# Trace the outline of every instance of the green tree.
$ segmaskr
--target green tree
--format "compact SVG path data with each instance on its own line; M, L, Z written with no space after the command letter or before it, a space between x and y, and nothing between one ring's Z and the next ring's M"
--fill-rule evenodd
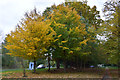
M119 38L120 34L119 36L120 30L120 26L119 22L120 16L119 17L120 13L120 8L119 4L120 2L116 2L111 0L107 2L105 2L103 11L105 16L105 23L103 24L104 28L104 32L103 35L104 33L107 38L107 42L106 40L103 45L105 46L105 49L106 53L109 53L109 58L108 59L110 63L117 64L117 63L119 59L119 57L118 57L120 53L119 50L119 43L118 45L119 41Z
M61 41L59 42L59 40L63 40L64 38L65 40L64 47L65 47L69 50L64 50L66 51L62 53L65 53L74 52L76 55L69 55L68 58L65 56L66 55L61 55L62 48L63 46L60 46L61 48L57 47L56 48L53 54L56 56L53 56L57 63L59 63L62 61L66 61L68 62L67 63L72 60L68 60L69 59L74 59L76 62L75 58L76 56L77 55L78 57L77 62L79 61L79 58L83 58L83 59L84 60L80 59L85 62L82 54L87 53L89 54L88 56L84 55L88 58L90 54L88 53L91 53L92 55L92 48L88 47L89 46L87 45L95 47L92 45L95 44L99 44L95 41L97 40L96 38L98 37L96 37L98 33L100 26L100 25L103 21L104 20L100 19L99 11L96 10L96 6L92 7L94 8L89 8L91 7L87 5L87 2L65 2L65 5L64 3L58 6L54 5L46 9L43 14L46 18L46 19L48 18L49 19L53 18L54 22L55 21L52 25L53 25L60 23L60 25L58 26L66 26L64 27L60 27L56 28L56 31L55 28L55 26L52 26L53 28L59 36L61 33L62 35L59 39L56 43L56 46L59 43L59 45L58 46L63 44L60 43L62 42ZM78 25L80 25L77 21L84 25L85 26L83 31L85 31L85 34L83 33L79 33L79 37L80 37L79 39L77 35L76 34L78 33L73 33L76 31L71 28L74 28ZM70 15L69 10L68 12L66 7L66 11L59 7L61 6L68 7L72 10L76 12L80 17L80 18L75 21L77 22L74 22L76 18L75 17L72 13L72 11ZM81 45L82 46L75 46L78 45L79 41L84 41L80 43ZM64 56L66 57L64 59L67 58L68 59L67 60L64 60L62 59L63 57ZM83 35L81 36L85 38L82 38L81 39L80 35ZM50 15L55 15L52 17L48 15ZM84 45L81 43L86 43L86 45ZM59 68L59 64L58 65L57 67ZM85 35L86 33L88 35ZM62 10L64 11L59 11ZM55 25L57 26L59 25ZM78 43L77 41L78 39ZM89 61L88 59L87 61ZM70 16L71 15L73 16ZM71 32L70 30L71 29ZM66 45L68 46L65 46Z
M52 14L50 15L51 19L53 22L53 24L51 26L56 32L58 36L60 35L59 39L56 43L55 46L56 44L56 48L53 54L54 59L55 59L63 60L64 62L64 66L66 69L67 65L67 60L71 59L72 57L72 55L74 55L81 50L83 45L87 45L87 42L92 39L91 38L90 34L87 34L86 26L81 20L81 19L80 15L78 15L76 10L71 8L68 7L70 6L63 6L62 4L57 6L56 5L56 9L54 9ZM59 60L55 60L57 61Z
M2 42L2 67L5 68L20 68L20 66L17 66L16 60L17 61L15 57L5 54L9 52L9 50L8 50L3 46L5 46L7 42L5 38L4 42Z
M97 11L97 7L95 6L94 5L91 9L90 7L87 3L87 1L81 1L83 2L80 1L78 2L65 2L66 7L68 4L70 8L71 7L77 11L79 15L84 17L86 21L87 22L91 25L95 25L93 26L97 29L100 28L100 24L104 21L100 18L100 13L99 15L100 11Z

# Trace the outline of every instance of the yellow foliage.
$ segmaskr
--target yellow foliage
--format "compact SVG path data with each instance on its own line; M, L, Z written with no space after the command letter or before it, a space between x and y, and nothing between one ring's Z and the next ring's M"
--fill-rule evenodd
M66 43L68 41L62 41L62 43Z
M87 44L86 42L90 39L85 39L87 40L82 40L84 41L80 42L80 46L82 44L88 45Z
M68 49L70 48L64 47L62 48L64 49Z
M58 41L60 39L55 39L54 42Z
M58 38L62 36L62 34L61 34L57 36L59 37Z
M50 45L53 40L54 42L54 37L52 36L57 34L56 33L51 27L50 28L51 22L50 20L43 21L42 19L38 19L36 20L24 21L24 25L20 25L22 26L16 28L16 30L12 32L8 35L6 39L8 43L7 44L5 47L6 48L12 53L9 54L16 56L22 57L26 59L31 59L31 60L35 58L37 59L38 57L39 59L40 49L42 49L42 53L44 53L48 50L47 49Z
M73 54L73 51L68 52L71 54Z
M26 54L29 56L30 56L33 54L31 53Z

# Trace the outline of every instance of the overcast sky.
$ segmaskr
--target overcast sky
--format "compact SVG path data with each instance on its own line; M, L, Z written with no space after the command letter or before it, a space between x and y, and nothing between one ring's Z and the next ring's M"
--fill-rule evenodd
M28 12L34 9L35 6L39 12L40 10L41 14L46 8L47 7L49 7L54 4L58 5L59 4L65 1L63 0L0 0L0 33L2 30L2 35L4 38L6 34L10 33L10 31L15 29L17 23L19 23L19 22L24 16L25 12ZM95 5L97 6L97 10L102 11L103 5L105 1L108 1L106 0L88 0L88 5L92 6L91 7ZM103 16L101 12L100 14Z

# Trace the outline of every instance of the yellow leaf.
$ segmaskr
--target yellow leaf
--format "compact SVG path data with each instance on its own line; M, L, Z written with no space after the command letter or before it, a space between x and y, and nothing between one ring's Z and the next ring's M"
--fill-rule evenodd
M54 42L58 41L60 39L55 39Z
M71 54L73 54L73 51L68 52Z
M61 35L61 34L57 36L59 37L63 36Z
M64 47L62 48L64 49L68 49L70 48Z
M66 43L68 41L62 41L62 43Z
M80 41L80 45L83 44L87 45L87 43L86 42L90 39L87 39L85 40L81 42Z
M26 54L30 56L33 54L31 53Z

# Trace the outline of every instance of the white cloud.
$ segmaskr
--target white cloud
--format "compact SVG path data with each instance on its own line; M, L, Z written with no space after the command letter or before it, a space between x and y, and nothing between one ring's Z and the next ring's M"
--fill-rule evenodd
M97 10L100 11L101 18L105 19L104 18L103 15L102 10L104 6L104 3L108 0L88 0L88 5L92 7L95 5L97 6Z
M0 15L0 30L1 30L6 34L10 32L10 31L14 29L16 24L20 22L19 21L24 17L25 12L28 12L34 9L35 6L40 12L41 10L41 14L45 9L46 7L50 7L51 5L55 3L55 4L59 4L65 0L56 1L58 0L51 0L53 1L49 0L0 0L0 12L1 10Z
M49 7L54 4L54 3L58 5L59 4L65 1L66 0L0 0L0 31L1 29L3 33L6 34L10 33L10 31L15 29L16 24L20 22L19 21L24 17L25 12L28 12L34 9L35 6L39 12L40 10L42 14L42 12L46 9L44 8ZM102 8L103 3L107 0L88 0L88 5L93 6L93 5L97 5L98 10L101 10Z
M9 30L13 30L15 26L23 16L25 12L33 7L31 2L30 1L32 0L3 0L2 2L1 0L0 7L0 12L1 10L0 17L0 29L2 29L5 34L9 32L11 31Z

